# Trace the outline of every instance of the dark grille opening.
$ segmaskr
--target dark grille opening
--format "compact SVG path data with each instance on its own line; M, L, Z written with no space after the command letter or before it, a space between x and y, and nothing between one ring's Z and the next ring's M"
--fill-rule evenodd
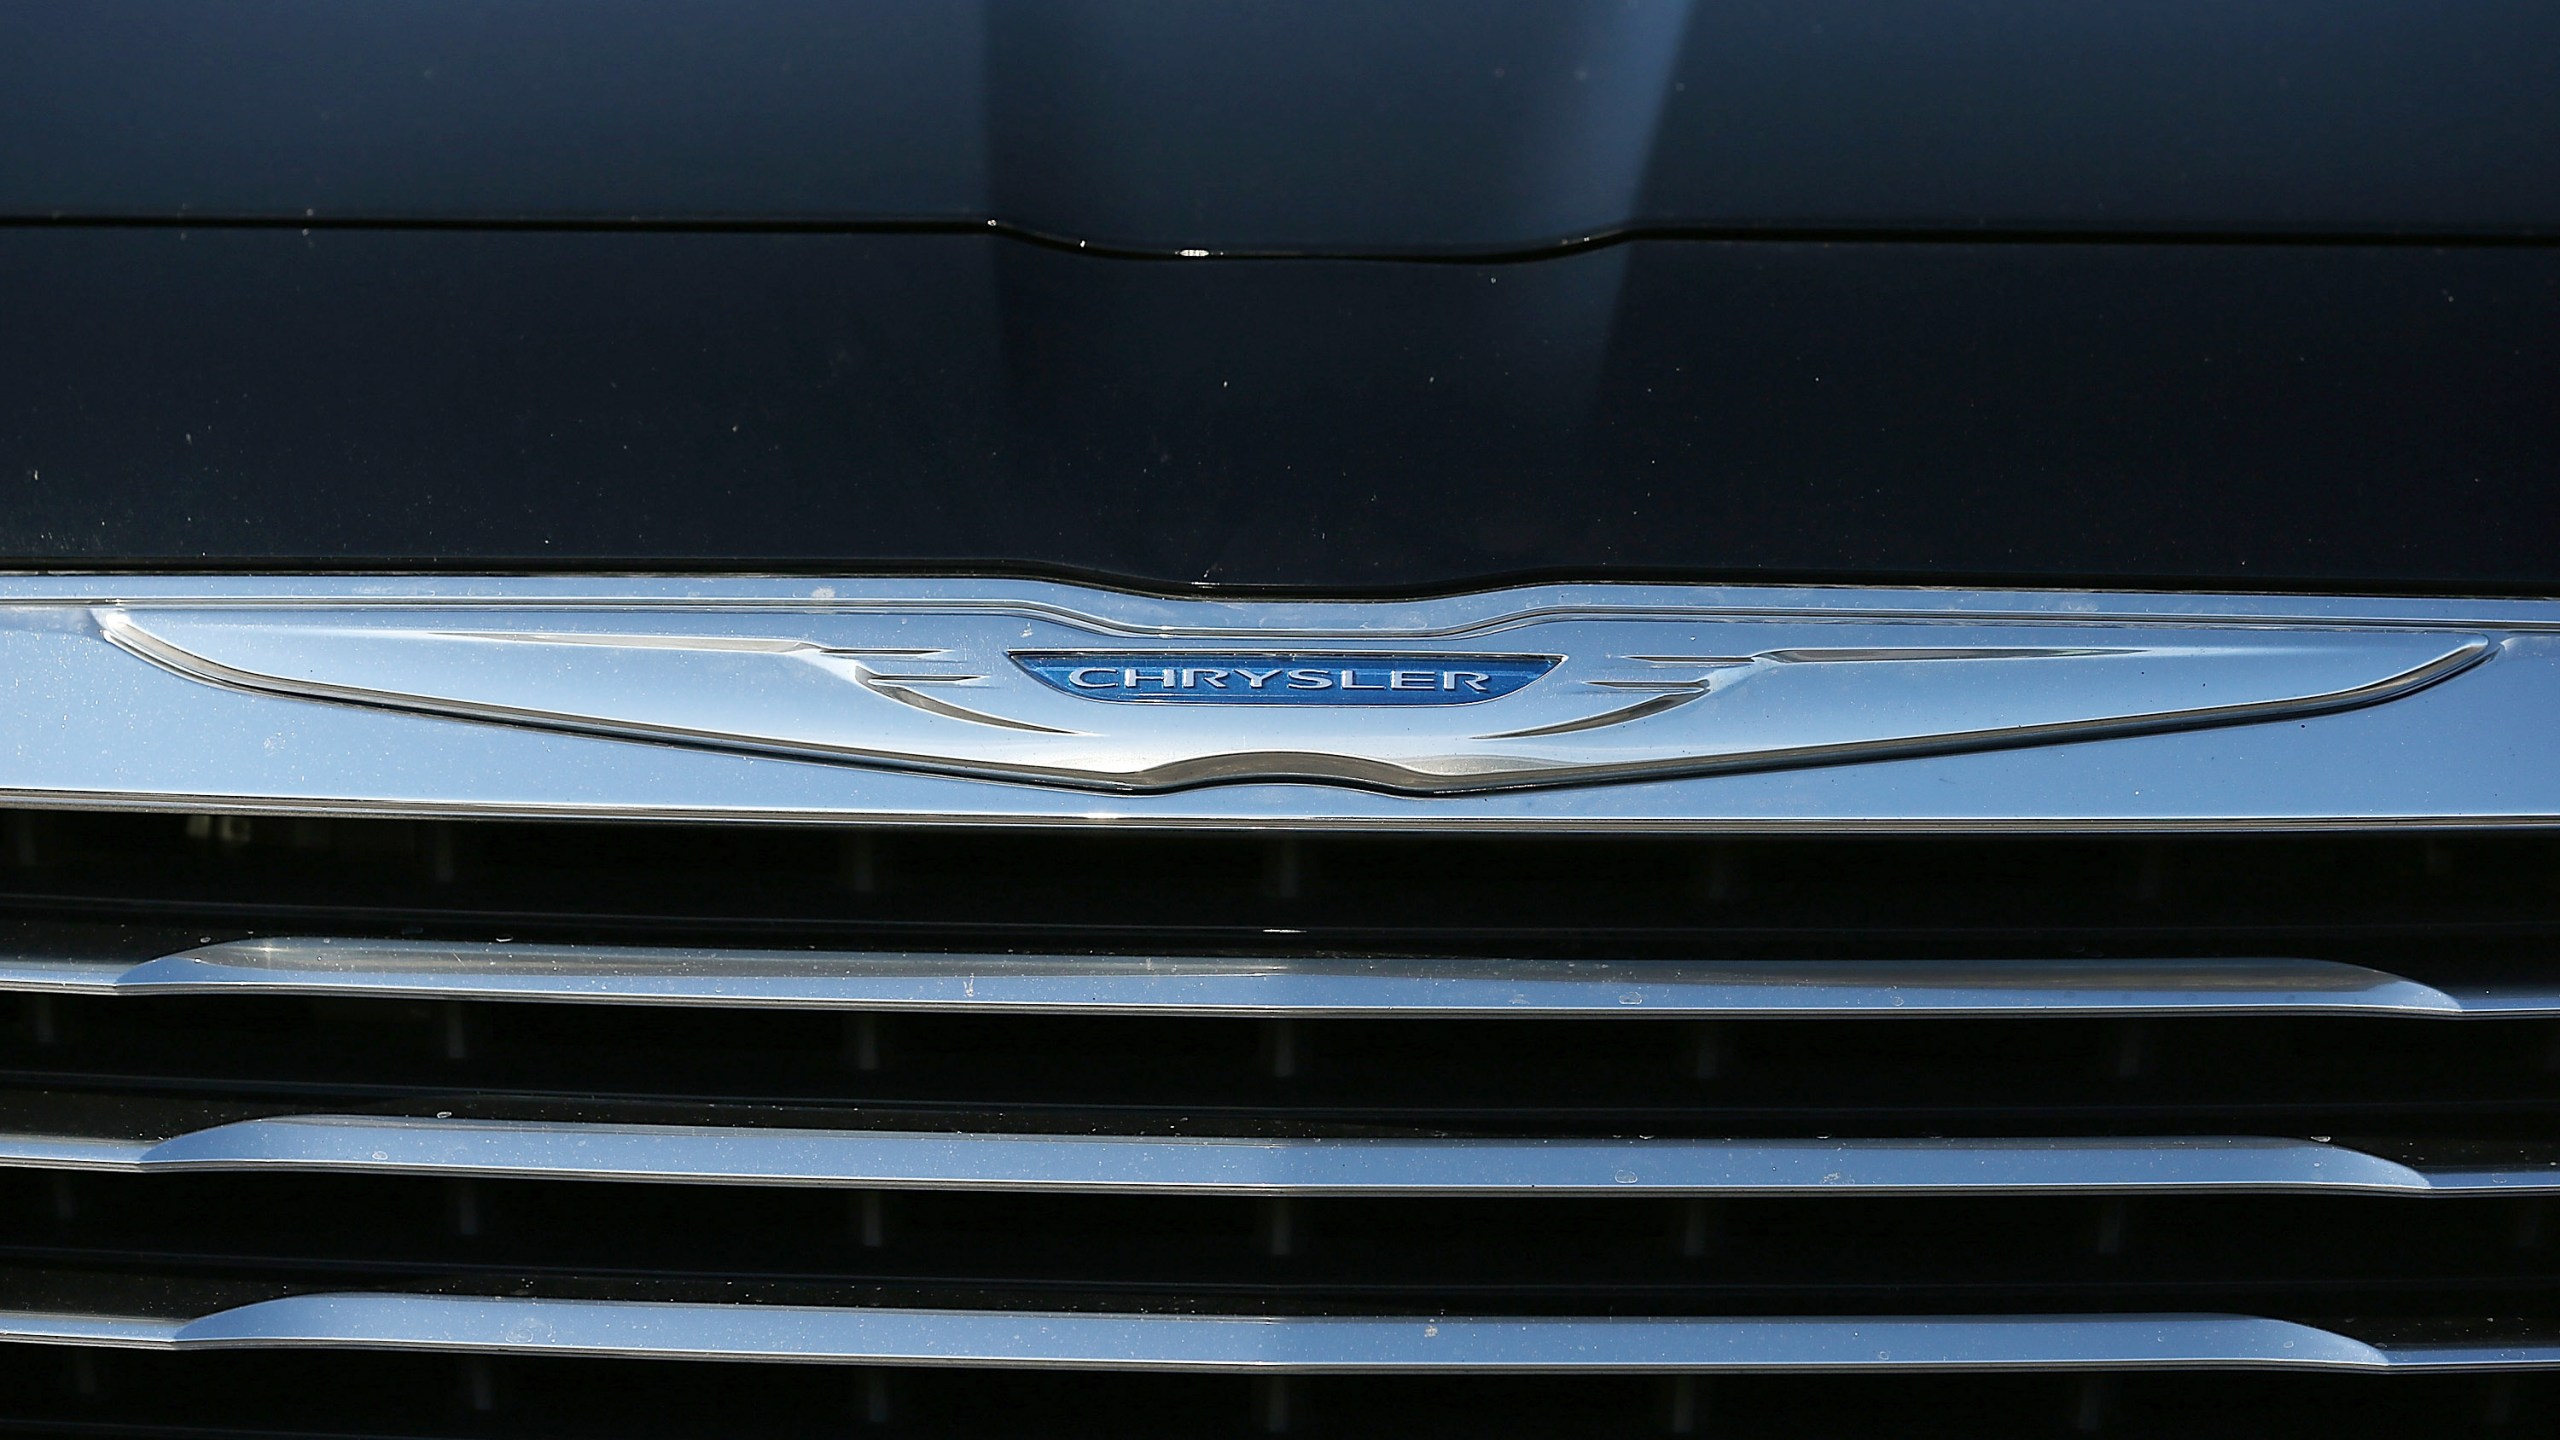
M2560 838L2526 835L1645 839L908 832L54 814L10 815L0 843L0 951L20 957L0 999L0 1312L179 1322L285 1297L354 1295L1114 1316L1713 1318L2231 1316L2307 1325L2395 1353L2465 1345L2560 1356ZM2541 1375L2213 1374L2209 1355L2144 1374L2121 1354L2090 1375L1265 1377L909 1368L327 1352L274 1338L287 1352L161 1354L0 1343L0 1433L337 1435L1151 1433L2261 1434L2267 1414L2339 1434L2540 1433L2560 1396ZM1915 961L2107 962L2112 977L2172 958L2366 967L2437 998L2489 996L2513 1012L2455 1019L2351 1012L2323 999L2215 1013L2216 967L2185 969L2193 1012L2045 1013L2030 998L1993 1013L1218 1016L510 1000L478 994L106 993L120 967L197 946L281 936L997 955L1626 961L1640 977L1693 961L1837 961L1888 986ZM1612 1142L1635 1156L1625 1193L1317 1193L1274 1158L1257 1194L1007 1192L929 1176L898 1186L753 1171L610 1183L595 1126L699 1137L1126 1137L1262 1143ZM1659 1147L1760 1141L1927 1146L2040 1141L2109 1165L2077 1193L2025 1193L1995 1148L1949 1165L1956 1191L1908 1194L1842 1159L1837 1194L1648 1189ZM353 1119L477 1126L414 1174L371 1174L324 1129L210 1172L121 1173L225 1125ZM2222 1152L2271 1167L2248 1193L2190 1193L2158 1175ZM556 1138L543 1174L475 1171L476 1147L526 1133Z
M2560 1202L2545 1197L2462 1200L2272 1196L1510 1199L1043 1196L438 1179L0 1175L0 1213L12 1218L0 1255L0 1302L13 1309L120 1309L184 1317L220 1305L316 1290L376 1289L633 1299L1289 1314L1883 1314L2227 1311L2349 1325L2359 1336L2408 1336L2441 1324L2500 1334L2560 1334Z
M2275 1017L1995 1018L1443 1020L891 1015L358 999L227 999L0 995L0 1022L17 1035L47 1034L1 1066L0 1118L38 1113L104 1134L145 1136L162 1127L301 1111L807 1126L1171 1134L1808 1135L2301 1133L2387 1140L2422 1146L2560 1141L2560 1020L2535 1018L2430 1024L2391 1019Z
M670 1437L908 1435L1460 1436L1734 1434L1791 1438L1889 1434L2003 1437L2259 1437L2274 1433L2362 1436L2512 1436L2545 1433L2560 1417L2560 1386L2551 1377L2305 1377L2195 1373L2017 1377L1507 1377L1449 1380L1361 1377L1241 1378L591 1362L362 1356L161 1356L12 1347L0 1353L0 1388L17 1410L0 1433L156 1437L262 1434L341 1437Z
M1140 834L1104 830L848 832L772 827L14 813L0 852L0 907L21 918L114 921L155 946L261 932L683 943L1126 949L1181 945L1262 951L1381 946L1412 953L1590 955L1891 957L2325 953L2381 956L2402 967L2446 963L2448 944L2546 946L2560 934L2560 837L2506 834L1697 838Z

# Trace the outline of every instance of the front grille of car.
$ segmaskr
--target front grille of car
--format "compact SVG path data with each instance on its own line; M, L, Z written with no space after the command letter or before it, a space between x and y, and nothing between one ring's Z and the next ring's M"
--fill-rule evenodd
M0 854L9 957L0 963L0 1312L0 1431L125 1435L460 1435L1101 1433L2263 1433L2273 1417L2338 1433L2537 1433L2560 1418L2558 1233L2560 840L2537 835L1585 838L879 830L14 812Z

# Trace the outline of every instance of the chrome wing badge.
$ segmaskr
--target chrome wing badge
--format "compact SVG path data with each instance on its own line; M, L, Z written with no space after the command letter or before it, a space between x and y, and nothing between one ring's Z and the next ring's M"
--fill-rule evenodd
M91 611L104 638L139 657L208 684L307 699L650 742L1101 791L1155 791L1218 783L1316 781L1426 794L1640 779L2038 744L2291 717L2384 701L2449 676L2489 654L2488 639L2444 630L2011 618L1991 621L1679 610L1540 610L1438 631L1272 623L1149 629L1050 604L870 601L837 605L552 607L387 601L281 606L118 605ZM1330 617L1359 607L1300 607Z

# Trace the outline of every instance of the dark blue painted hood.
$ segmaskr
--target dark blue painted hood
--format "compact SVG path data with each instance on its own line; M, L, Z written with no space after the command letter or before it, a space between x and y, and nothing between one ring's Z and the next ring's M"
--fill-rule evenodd
M60 0L0 7L0 565L1016 571L1361 593L1545 575L2560 592L2560 7L2549 0L1721 0L898 0Z
M1630 229L1956 229L2238 233L2519 233L2560 226L2560 9L2541 0L1784 0L1183 0L544 0L75 0L0 7L0 215L986 223L1128 248L1357 253L1515 250Z

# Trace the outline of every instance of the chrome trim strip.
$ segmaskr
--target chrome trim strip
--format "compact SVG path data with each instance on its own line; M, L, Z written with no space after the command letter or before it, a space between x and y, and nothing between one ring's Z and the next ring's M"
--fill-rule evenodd
M1359 1138L1261 1139L818 1130L426 1119L315 1115L233 1122L154 1143L0 1134L0 1166L141 1173L246 1172L373 1174L970 1191L1252 1196L1817 1195L2212 1193L2560 1194L2560 1156L2542 1165L2426 1171L2333 1143L2270 1138L1691 1140Z
M1247 629L1271 637L1306 640L1358 637L1382 627L1430 639L1461 639L1499 632L1512 619L1571 610L1779 616L1815 612L1851 618L1959 620L2039 615L2076 622L2367 623L2452 629L2560 630L2560 605L2549 599L2460 598L1821 585L1538 584L1411 599L1279 601L1187 595L1176 597L1047 581L993 577L535 574L499 575L274 575L100 572L92 573L0 573L0 605L73 607L162 602L252 608L320 603L479 607L499 603L568 611L611 610L634 604L727 610L891 609L1036 610L1119 635L1203 639Z
M24 1313L0 1313L0 1342L70 1344L88 1347L135 1349L176 1349L188 1325L187 1321L85 1314L28 1312Z
M2449 990L2341 962L2277 958L2097 961L1548 961L1402 958L1031 956L709 950L285 938L219 943L134 964L0 955L0 991L102 995L308 995L994 1013L1234 1016L1534 1016L1660 1014L1729 1017L2261 1014L2433 1017L2560 1015L2560 986L2517 985Z
M260 1302L185 1321L0 1313L0 1339L175 1350L340 1349L602 1357L1218 1373L1828 1373L2242 1369L2352 1372L2510 1370L2560 1368L2560 1345L2377 1345L2302 1323L2244 1316L2185 1314L1715 1318L1268 1317L857 1308L325 1293Z
M1151 597L1037 582L889 578L0 576L1 803L212 812L886 823L1626 831L2218 829L2560 825L2560 758L2542 741L2543 717L2560 710L2560 602L1624 585L1539 586L1420 601L1258 601ZM1067 632L1129 652L1256 651L1304 642L1388 655L1555 640L1556 674L1490 705L1482 729L1418 732L1472 711L1109 705L1055 692L1033 697L983 659ZM202 645L292 694L191 679L113 642L106 631ZM1624 703L1629 682L1683 703L1637 715ZM348 702L369 696L488 714L487 720ZM731 706L725 686L748 675L776 705ZM894 665L863 659L885 635L909 654Z

